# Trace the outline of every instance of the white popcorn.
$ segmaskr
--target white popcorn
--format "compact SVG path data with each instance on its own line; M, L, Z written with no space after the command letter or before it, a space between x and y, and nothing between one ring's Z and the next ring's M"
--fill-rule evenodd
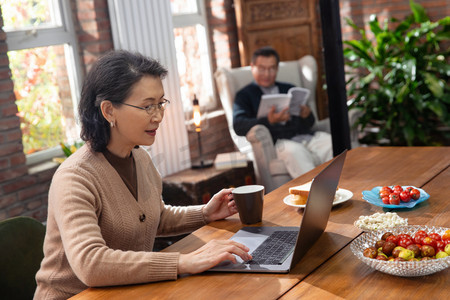
M403 225L408 225L408 219L399 217L396 213L389 212L385 213L376 213L370 216L360 216L358 220L353 224L361 229L366 230L376 230L384 228L393 227Z

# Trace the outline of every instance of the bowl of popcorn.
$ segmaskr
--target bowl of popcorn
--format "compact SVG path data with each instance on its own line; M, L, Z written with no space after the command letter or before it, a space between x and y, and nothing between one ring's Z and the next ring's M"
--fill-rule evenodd
M359 219L354 222L354 226L364 231L368 232L382 229L386 228L390 228L398 226L403 226L408 225L408 218L401 218L397 213L393 212L387 212L385 213L375 213L369 216L360 216Z

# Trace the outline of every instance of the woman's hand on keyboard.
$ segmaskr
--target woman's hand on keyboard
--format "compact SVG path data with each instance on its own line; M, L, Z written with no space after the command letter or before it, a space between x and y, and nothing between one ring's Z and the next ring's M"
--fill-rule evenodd
M207 270L226 260L236 263L237 261L235 255L239 256L245 261L251 260L252 256L248 254L249 248L244 245L231 240L212 240L200 248L188 254L180 254L178 264L178 274L187 274L185 273L194 274L199 273Z

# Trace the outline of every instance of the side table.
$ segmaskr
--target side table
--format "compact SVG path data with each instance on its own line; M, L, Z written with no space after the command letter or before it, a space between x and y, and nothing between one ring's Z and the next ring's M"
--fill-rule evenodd
M178 206L205 204L212 196L223 188L235 187L243 185L254 184L256 181L252 162L248 161L247 167L225 169L217 170L214 166L202 169L187 169L165 177L163 179L163 198L166 204Z

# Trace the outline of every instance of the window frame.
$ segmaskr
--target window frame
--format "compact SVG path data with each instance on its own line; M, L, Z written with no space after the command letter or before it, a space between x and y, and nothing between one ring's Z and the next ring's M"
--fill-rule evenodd
M78 119L78 113L77 108L81 91L82 73L80 58L78 54L78 46L76 34L72 19L70 3L66 0L52 0L55 13L56 22L61 24L52 27L47 25L37 28L20 30L6 31L8 51L14 51L49 46L60 45L64 46L65 58L73 105L75 119ZM54 157L63 155L61 147L54 147L26 155L26 165L32 165L52 159Z
M209 111L219 108L216 89L215 85L214 76L213 62L211 48L209 37L210 36L208 22L206 16L206 10L204 1L196 0L197 6L197 13L188 13L176 14L172 13L172 20L174 29L179 28L200 25L204 27L205 31L205 35L206 45L208 57L211 80L211 95L212 101L208 102L204 107ZM183 105L185 113L188 113L192 112L192 104L189 102L187 106L184 102ZM186 111L186 107L189 107L190 111Z

